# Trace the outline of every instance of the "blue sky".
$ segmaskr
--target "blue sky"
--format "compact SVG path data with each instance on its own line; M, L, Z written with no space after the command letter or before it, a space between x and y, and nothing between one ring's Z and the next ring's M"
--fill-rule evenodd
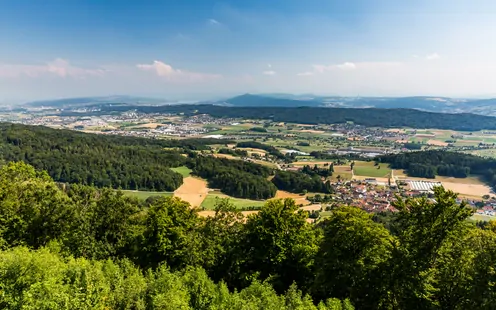
M196 0L160 1L140 0L0 0L0 101L122 94L191 99L226 96L249 92L257 93L272 92L327 94L350 96L392 96L425 95L466 97L496 96L496 17L496 1L482 0L460 1L433 0L401 1L262 0L224 1Z

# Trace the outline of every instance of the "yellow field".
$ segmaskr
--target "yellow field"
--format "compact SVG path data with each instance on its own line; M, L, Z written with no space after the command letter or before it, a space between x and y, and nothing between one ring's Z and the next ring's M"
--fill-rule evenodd
M431 145L440 146L448 146L448 143L442 141L430 139L430 140L427 141L427 144Z
M180 198L185 201L189 202L192 207L199 207L208 194L207 182L204 180L192 177L187 177L183 179L183 184L174 192L174 196Z

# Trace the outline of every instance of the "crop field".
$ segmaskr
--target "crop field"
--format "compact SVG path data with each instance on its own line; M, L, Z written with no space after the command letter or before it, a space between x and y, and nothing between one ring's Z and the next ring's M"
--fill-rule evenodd
M174 193L174 196L180 198L185 201L189 202L192 207L199 207L208 194L207 182L205 180L189 176L189 177L184 178L183 183Z
M192 171L192 170L185 166L181 166L181 167L172 168L170 169L181 174L183 177L184 178L189 177Z
M335 182L338 180L338 175L340 180L351 180L352 178L352 173L351 169L349 165L345 165L347 166L334 166L334 172L331 179Z
M354 170L354 174L359 176L374 177L379 177L381 178L386 177L390 174L391 170L387 164L381 164L377 166L374 166L374 162L357 162L359 161L355 162Z
M265 201L261 201L245 199L236 198L228 196L220 192L216 191L214 192L210 192L207 196L202 202L201 207L207 210L214 210L217 202L221 199L228 198L231 203L239 209L250 207L260 207L264 205Z
M496 221L496 217L495 216L491 216L479 214L475 214L469 219L476 221Z
M131 197L135 197L142 200L145 200L150 197L161 196L171 196L175 193L169 192L159 192L143 191L123 190L121 191L125 194L124 195Z

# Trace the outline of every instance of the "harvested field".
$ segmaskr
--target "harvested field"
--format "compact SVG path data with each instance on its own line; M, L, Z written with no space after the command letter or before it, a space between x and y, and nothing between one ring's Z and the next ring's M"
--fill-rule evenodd
M296 204L301 204L306 205L310 203L306 198L305 196L300 196L302 195L292 193L285 191L278 190L276 193L275 197L276 199L280 199L291 198L295 200Z
M219 158L224 158L234 160L239 160L242 158L237 157L227 154L215 154L212 156Z
M249 152L262 154L262 156L266 154L267 152L265 150L256 148L250 148L238 147L235 149L243 150Z
M163 126L163 124L157 123L145 123L147 124L142 124L134 126L132 127L137 128L147 128L154 129L158 127L159 126Z
M493 194L493 192L489 186L480 184L466 184L446 182L442 182L443 188L451 190L462 195L466 195L475 196L481 197L485 195L489 195Z
M204 180L192 177L187 177L183 179L183 184L174 192L174 196L180 198L185 201L189 202L192 207L199 207L208 194L207 182Z
M320 211L321 207L322 208L321 204L315 204L306 206L300 208L301 210L310 211Z
M301 132L306 133L310 133L321 134L325 133L325 131L319 130L312 130L307 129L303 130L298 130Z
M427 141L427 144L431 145L440 146L448 146L448 143L441 141L437 140L433 140L431 139Z
M298 161L293 163L292 164L292 165L297 166L312 165L310 166L316 165L320 166L326 164L332 164L332 161ZM337 167L336 165L335 168Z
M215 211L209 210L204 210L206 211L202 211L198 212L198 215L204 217L213 217L215 215ZM255 214L259 211L242 211L241 213L246 217L252 214Z

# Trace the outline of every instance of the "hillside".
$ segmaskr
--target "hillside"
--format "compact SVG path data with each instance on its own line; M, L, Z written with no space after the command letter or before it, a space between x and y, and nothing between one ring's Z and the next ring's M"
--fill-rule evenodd
M238 107L292 107L315 106L320 106L323 104L321 102L309 100L299 100L276 97L263 96L257 95L246 94L239 96L226 100L225 102L233 106Z
M143 106L121 107L105 107L97 113L103 114L117 111L122 112L134 109L146 113L183 113L191 115L200 113L222 118L268 119L277 122L285 122L309 124L326 124L352 122L356 124L372 127L399 127L448 129L466 131L476 131L485 129L496 130L496 117L464 113L456 114L426 112L412 109L408 109L344 108L302 107L297 108L285 107L231 107L211 105L177 105L175 106ZM65 115L73 115L69 113Z
M172 197L156 197L145 202L125 196L120 191L77 185L62 189L45 173L23 163L10 163L0 167L0 245L0 286L2 290L1 309L205 309L342 310L363 309L391 309L414 310L419 308L436 310L493 309L495 298L493 267L496 261L496 230L494 224L467 225L467 219L473 212L464 204L456 204L455 194L436 188L434 201L418 198L399 200L393 204L399 212L393 214L381 214L373 220L372 216L357 208L337 205L326 220L318 224L307 223L308 214L300 209L292 199L267 201L259 212L245 217L225 200L217 203L215 215L204 219L185 202Z

